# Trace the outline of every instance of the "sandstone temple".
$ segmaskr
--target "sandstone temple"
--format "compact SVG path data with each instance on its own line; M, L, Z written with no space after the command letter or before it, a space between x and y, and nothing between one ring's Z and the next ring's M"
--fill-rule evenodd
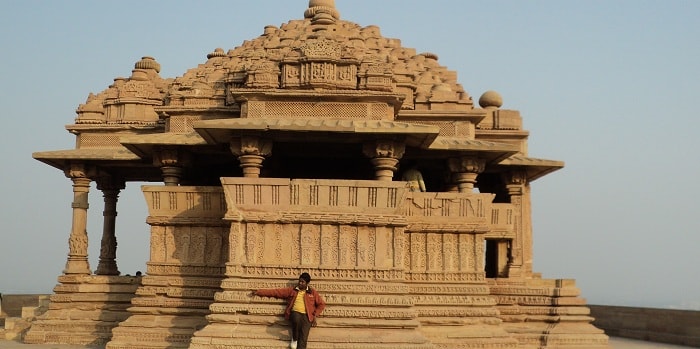
M382 37L378 26L362 26L342 19L333 0L310 0L300 19L264 28L261 35L229 50L216 49L206 55L206 61L175 78L160 77L160 64L150 56L136 61L130 77L118 77L102 92L89 95L66 130L77 137L75 149L35 152L32 157L62 171L73 186L72 227L67 234L67 262L51 296L48 311L33 322L23 341L32 343L96 345L111 349L213 348L220 349L286 348L289 339L282 300L249 296L252 289L289 286L303 272L309 272L329 305L310 336L310 348L358 349L541 348L609 348L608 337L593 325L589 310L573 280L542 278L532 267L531 182L563 167L563 162L531 157L527 149L528 134L518 111L502 109L502 97L495 91L484 92L476 103L457 80L457 73L440 64L437 55L403 47L398 39ZM117 264L118 197L129 181L139 183L149 210L142 215L150 230L150 256L143 276L122 275ZM104 212L98 266L89 266L87 233L88 193L93 182L105 201L89 205Z

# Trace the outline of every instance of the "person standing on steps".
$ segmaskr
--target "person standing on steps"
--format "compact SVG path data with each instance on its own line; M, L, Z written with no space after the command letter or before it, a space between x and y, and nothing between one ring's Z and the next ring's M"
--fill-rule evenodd
M277 289L259 289L252 292L251 295L270 297L287 300L287 306L285 310L285 317L290 323L291 340L290 349L307 349L307 342L311 327L317 326L316 319L323 311L326 305L325 301L317 291L309 286L311 279L310 275L304 271L299 277L297 286Z

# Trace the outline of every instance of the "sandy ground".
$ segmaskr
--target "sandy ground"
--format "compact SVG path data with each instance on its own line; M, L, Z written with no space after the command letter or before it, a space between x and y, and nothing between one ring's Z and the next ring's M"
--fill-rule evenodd
M647 342L621 338L611 337L610 340L611 347L614 349L645 349L650 348L659 349L666 348L670 349L679 348L691 348L689 347L664 344ZM67 345L41 344L24 344L13 341L4 340L0 340L0 349L83 349L88 348L83 346Z

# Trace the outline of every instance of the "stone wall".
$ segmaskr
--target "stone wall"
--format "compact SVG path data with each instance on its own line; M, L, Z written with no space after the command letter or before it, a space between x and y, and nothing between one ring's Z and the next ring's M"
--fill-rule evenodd
M696 347L700 347L700 311L680 310L612 306L589 305L591 315L595 318L594 325L604 330L610 336L638 339L648 341Z
M2 294L2 302L0 306L1 311L0 315L10 317L22 317L22 308L29 306L38 306L40 296L47 296L49 295L37 294Z

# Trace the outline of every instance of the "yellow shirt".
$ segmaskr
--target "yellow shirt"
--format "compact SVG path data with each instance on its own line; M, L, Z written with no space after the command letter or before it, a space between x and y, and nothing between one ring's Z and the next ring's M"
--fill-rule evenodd
M293 311L301 313L306 314L305 304L304 299L306 292L305 290L300 290L298 292L293 305L292 310Z

